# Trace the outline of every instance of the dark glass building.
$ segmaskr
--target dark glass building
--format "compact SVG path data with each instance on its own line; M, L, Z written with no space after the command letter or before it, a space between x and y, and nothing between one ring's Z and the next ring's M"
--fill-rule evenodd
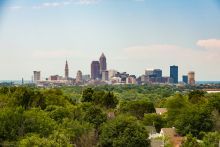
M174 66L170 66L170 78L174 79L173 80L173 83L177 84L178 82L178 66L172 65Z
M156 78L161 78L162 76L162 70L160 69L154 69L153 72L153 76L154 74Z
M183 75L182 78L182 82L186 84L188 84L188 76L187 75Z
M100 65L99 61L92 61L91 66L91 79L95 80L99 79L100 81L101 77L101 76L100 72L101 74L100 69Z

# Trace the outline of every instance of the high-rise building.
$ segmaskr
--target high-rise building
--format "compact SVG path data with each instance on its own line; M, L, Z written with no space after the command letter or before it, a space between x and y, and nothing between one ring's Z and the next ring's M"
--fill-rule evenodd
M99 61L92 61L91 66L91 79L94 80L99 80L101 79L100 76L101 78L100 74L101 76L100 71L100 65Z
M102 81L108 81L109 79L109 72L107 71L102 71Z
M69 71L68 62L66 60L65 69L65 79L68 80L69 76Z
M82 81L82 72L80 70L77 72L76 81L77 83L81 83Z
M188 83L191 85L195 85L195 72L191 71L188 73Z
M103 52L99 60L100 64L100 74L102 74L102 72L107 70L107 67L106 58Z
M188 84L188 76L187 75L183 75L182 78L182 82L186 84Z
M154 69L153 71L153 75L157 78L161 78L162 76L162 70L160 69Z
M35 83L41 80L41 72L39 71L33 71L34 74L33 79L34 84Z
M178 66L172 65L174 66L170 66L170 78L174 79L173 80L173 83L177 84L178 82Z
M154 75L153 74L153 69L146 69L145 71L145 75L148 76Z

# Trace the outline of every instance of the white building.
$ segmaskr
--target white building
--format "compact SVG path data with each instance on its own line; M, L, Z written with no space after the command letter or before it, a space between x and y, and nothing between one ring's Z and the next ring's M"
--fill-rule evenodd
M112 69L110 70L108 70L108 74L109 78L110 79L114 77L115 77L115 76L117 73L117 71Z
M34 75L33 80L34 83L36 83L41 80L41 72L39 71L33 71Z

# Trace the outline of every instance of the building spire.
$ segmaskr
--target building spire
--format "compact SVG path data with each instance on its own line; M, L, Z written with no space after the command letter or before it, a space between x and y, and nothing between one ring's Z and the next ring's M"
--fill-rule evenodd
M67 60L66 59L65 70L65 79L67 80L69 77L69 69Z

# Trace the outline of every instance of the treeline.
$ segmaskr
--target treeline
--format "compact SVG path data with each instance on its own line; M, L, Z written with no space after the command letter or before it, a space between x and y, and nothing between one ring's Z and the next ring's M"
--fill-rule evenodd
M123 87L117 86L104 86L102 87L65 87L54 89L43 89L31 87L0 87L0 146L72 146L87 147L91 146L110 147L139 147L150 146L150 142L147 129L147 126L154 126L158 132L165 127L175 127L178 133L183 136L187 136L184 142L183 146L217 146L220 138L219 132L220 130L220 94L210 94L200 91L194 91L183 94L182 90L164 86L152 88L148 86L127 86ZM164 107L168 109L168 112L162 115L155 114L155 107ZM203 140L199 143L196 139Z

